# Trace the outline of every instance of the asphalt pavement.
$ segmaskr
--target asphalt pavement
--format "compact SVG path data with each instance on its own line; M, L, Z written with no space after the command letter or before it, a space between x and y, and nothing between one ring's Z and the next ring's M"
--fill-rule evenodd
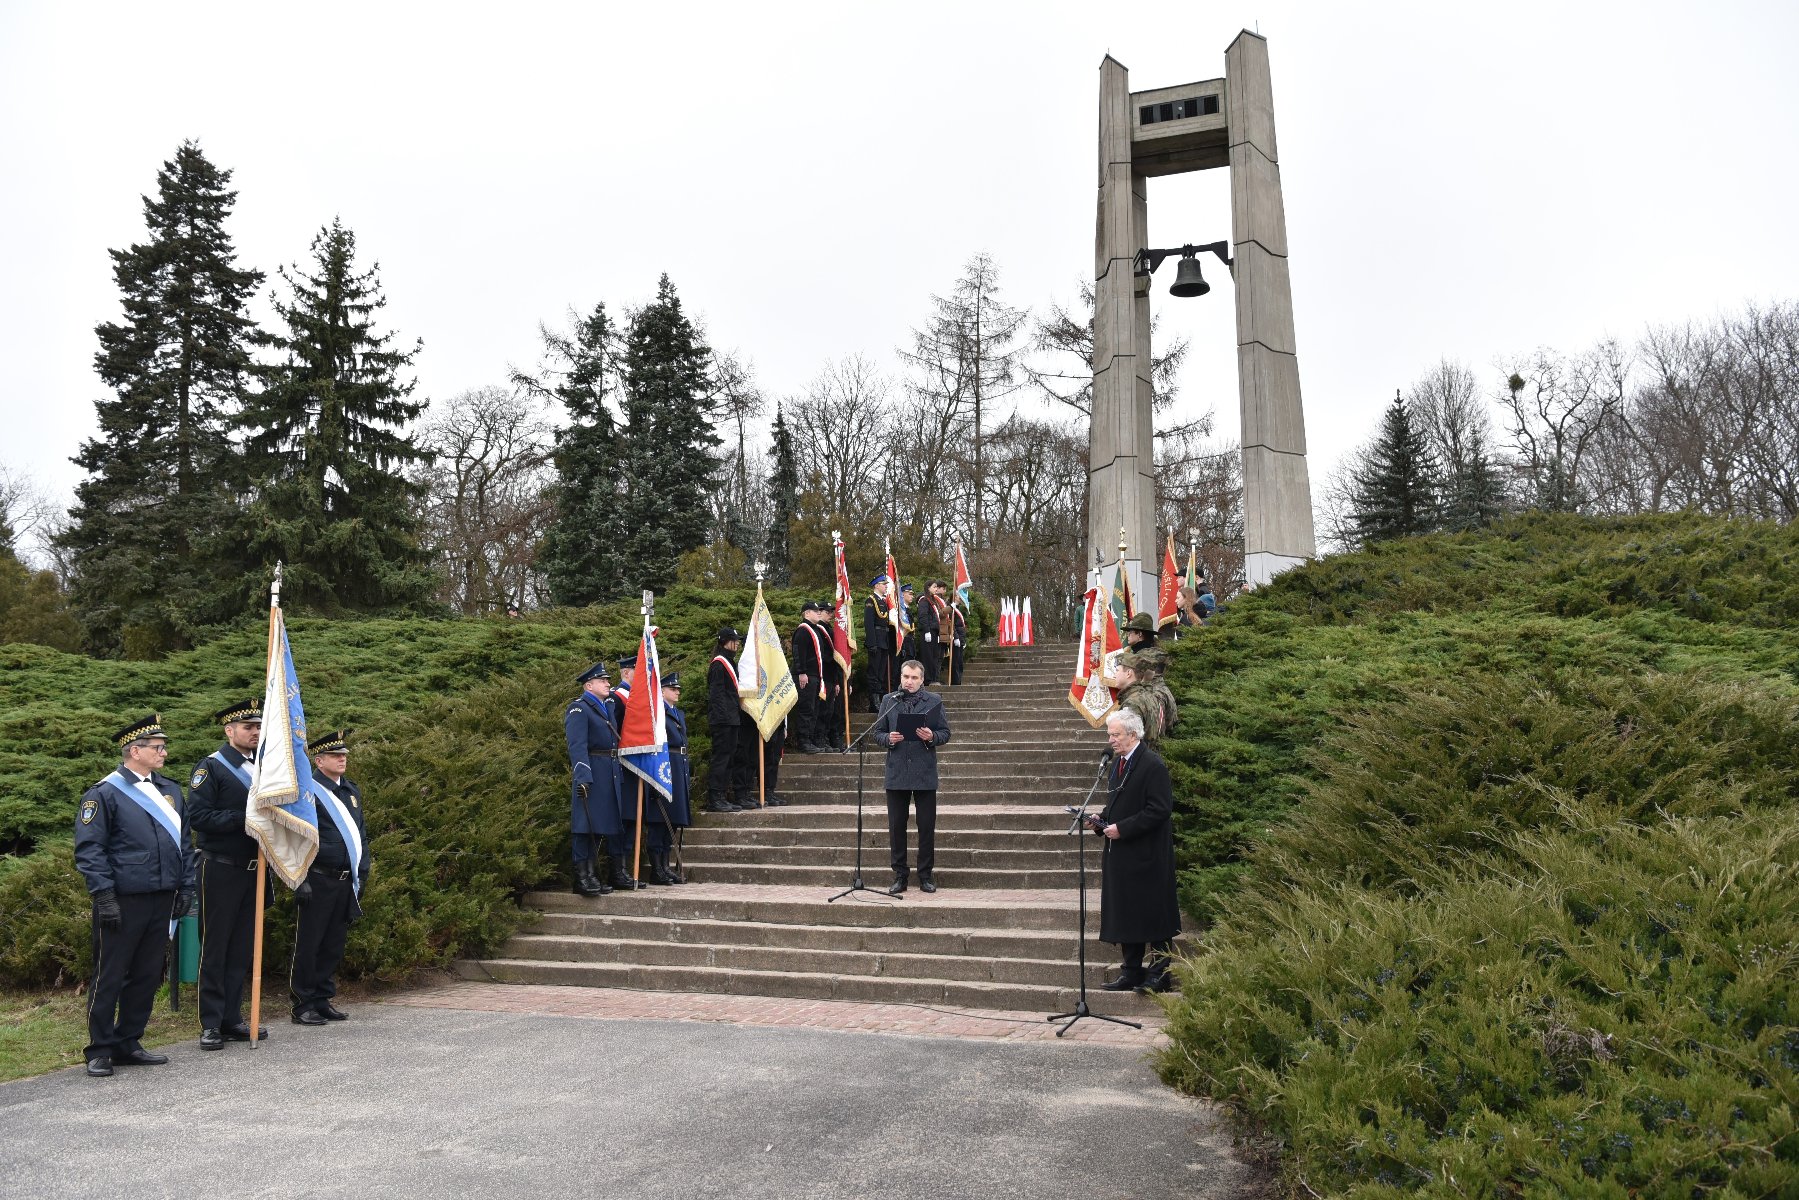
M756 1028L683 1021L601 1020L362 1004L347 1022L319 1029L272 1023L270 1041L206 1053L193 1041L166 1048L171 1064L91 1080L78 1068L0 1086L0 1197L60 1198L243 1197L729 1197L733 1200L960 1197L1002 1200L1242 1196L1257 1182L1206 1109L1160 1085L1140 1050L1064 1043L983 1041L799 1028Z

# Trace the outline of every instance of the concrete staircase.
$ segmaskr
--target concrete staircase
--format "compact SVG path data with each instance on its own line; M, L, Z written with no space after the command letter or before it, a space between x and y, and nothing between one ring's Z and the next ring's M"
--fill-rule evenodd
M787 755L778 782L791 805L732 815L700 814L684 840L688 884L589 899L556 891L526 897L542 918L490 959L458 962L458 975L478 980L929 1004L1051 1013L1069 1010L1077 997L1075 844L1061 806L1080 803L1095 775L1104 740L1066 704L1072 646L986 648L959 687L941 687L954 739L941 750L935 895L911 889L900 899L883 894L888 881L882 752L870 750L863 780L862 891L830 902L854 876L858 755ZM1144 998L1096 990L1116 969L1116 949L1098 943L1098 852L1089 846L1088 984L1092 1010L1139 1017L1158 1011ZM851 725L859 733L872 717L858 711Z

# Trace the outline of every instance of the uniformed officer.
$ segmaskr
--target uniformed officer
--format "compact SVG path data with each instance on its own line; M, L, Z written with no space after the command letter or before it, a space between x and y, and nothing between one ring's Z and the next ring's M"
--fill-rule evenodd
M1136 713L1143 727L1142 742L1152 748L1158 748L1167 728L1167 715L1158 692L1140 677L1138 660L1133 652L1128 652L1121 657L1114 673L1119 705Z
M715 653L708 668L708 725L712 740L708 777L708 802L705 811L713 813L730 813L757 806L750 797L749 769L759 736L755 726L747 721L742 709L734 660L741 647L741 633L726 626L719 631L715 644Z
M243 992L252 964L259 844L244 831L252 762L259 744L262 718L260 697L229 705L212 715L223 724L224 745L194 766L188 791L188 822L197 857L200 958L198 976L198 1008L202 1050L222 1050L226 1041L249 1041L251 1034L242 1014ZM265 1026L257 1031L259 1039L268 1037Z
M967 617L959 606L952 604L950 610L953 631L948 636L951 644L949 681L952 686L960 686L963 681L964 656L968 628Z
M1138 612L1127 621L1124 628L1128 648L1137 655L1139 676L1147 677L1152 674L1158 677L1165 673L1168 661L1167 651L1159 647L1156 621L1148 612Z
M879 712L879 701L899 685L894 669L895 633L891 620L891 583L887 575L881 574L871 581L871 593L864 607L864 646L867 658L866 675L866 689L869 712Z
M796 626L791 639L791 669L797 689L797 697L793 713L794 735L798 749L805 754L822 753L824 739L820 726L828 693L825 678L825 661L831 657L828 633L817 621L819 604L809 600L802 605L802 621Z
M662 686L667 742L669 748L671 772L670 785L671 797L667 803L666 817L677 831L692 825L691 788L691 772L687 749L688 739L685 716L680 708L681 682L678 672L663 678ZM683 873L670 869L669 858L670 847L666 847L660 851L660 861L653 861L653 867L661 882L672 884L686 883Z
M615 726L622 732L624 725L625 705L631 694L635 670L638 660L637 655L633 654L618 659L619 678L616 684L612 685L608 703L612 709Z
M609 702L610 680L606 663L598 662L577 678L584 690L568 706L565 713L565 740L571 766L571 829L576 893L589 896L605 894L619 887L631 890L638 886L627 870L623 854L611 853L612 879L609 883L594 871L599 838L604 837L615 852L623 831L619 803L621 778L618 760L618 728Z
M185 840L184 796L177 783L158 773L167 755L167 739L158 714L136 721L112 735L123 757L121 766L83 794L75 824L75 862L88 887L92 905L93 968L88 1003L89 1042L84 1053L88 1076L111 1076L116 1065L162 1065L168 1057L146 1051L140 1043L160 981L172 920L190 911L196 886L193 855Z
M370 860L365 839L362 798L358 787L346 778L348 730L337 730L310 741L307 748L313 762L313 796L318 809L319 846L314 862L294 894L298 913L290 978L293 1023L312 1027L347 1019L348 1015L331 1004L337 989L334 977L342 961L349 926L361 918L360 895L369 875Z
M811 618L824 644L823 666L825 689L817 726L817 744L828 750L843 751L846 745L845 724L846 712L843 699L846 677L844 666L836 657L833 626L834 604L828 600L815 603Z
M941 683L944 669L944 650L953 629L953 622L945 596L948 587L943 580L935 579L928 582L926 595L920 605L918 621L920 659L925 668L926 685Z
M899 599L900 609L900 624L902 639L897 653L901 661L918 659L918 632L915 620L915 590L912 584L906 583L901 586Z

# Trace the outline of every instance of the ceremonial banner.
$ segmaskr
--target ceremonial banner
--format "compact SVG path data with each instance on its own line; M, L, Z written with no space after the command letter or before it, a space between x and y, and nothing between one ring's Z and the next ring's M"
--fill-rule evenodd
M1069 702L1094 728L1102 727L1106 717L1116 705L1114 694L1104 681L1101 654L1103 635L1102 617L1108 616L1098 587L1087 589L1084 599L1084 612L1077 648L1077 658L1069 692Z
M846 678L851 670L852 659L856 646L854 631L853 594L845 560L843 542L839 538L834 540L836 587L832 635L833 656L845 672Z
M1157 629L1178 623L1179 578L1173 538L1171 529L1167 537L1164 560L1158 588Z
M770 739L797 701L797 689L790 673L779 635L767 606L760 582L758 594L737 668L741 706L756 725L764 742Z
M276 874L291 888L298 888L316 856L319 842L317 807L312 795L312 777L306 750L307 735L301 696L281 609L272 602L265 679L262 738L249 788L245 817L245 832L256 840Z
M955 542L955 556L953 576L953 592L965 614L970 611L970 598L972 583L970 571L959 539Z
M635 681L626 698L620 738L619 756L621 764L666 798L672 799L672 767L667 741L665 708L662 696L656 630L647 615L638 653Z
M894 650L896 657L903 644L906 628L904 621L900 590L901 584L896 564L889 544L886 550L885 572L889 581L890 591L888 597L888 620L895 633Z

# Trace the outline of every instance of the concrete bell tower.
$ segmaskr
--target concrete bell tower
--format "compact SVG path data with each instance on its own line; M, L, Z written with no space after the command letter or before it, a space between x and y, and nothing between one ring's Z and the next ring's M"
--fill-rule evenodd
M1225 167L1230 171L1232 206L1230 249L1235 294L1244 489L1246 580L1254 586L1316 555L1288 269L1288 253L1266 39L1244 30L1225 51L1225 78L1139 92L1130 92L1127 69L1109 56L1101 63L1093 379L1087 561L1117 562L1120 529L1125 529L1134 595L1155 595L1143 568L1161 561L1155 526L1155 484L1148 273L1138 274L1138 252L1147 248L1147 181L1150 177Z

